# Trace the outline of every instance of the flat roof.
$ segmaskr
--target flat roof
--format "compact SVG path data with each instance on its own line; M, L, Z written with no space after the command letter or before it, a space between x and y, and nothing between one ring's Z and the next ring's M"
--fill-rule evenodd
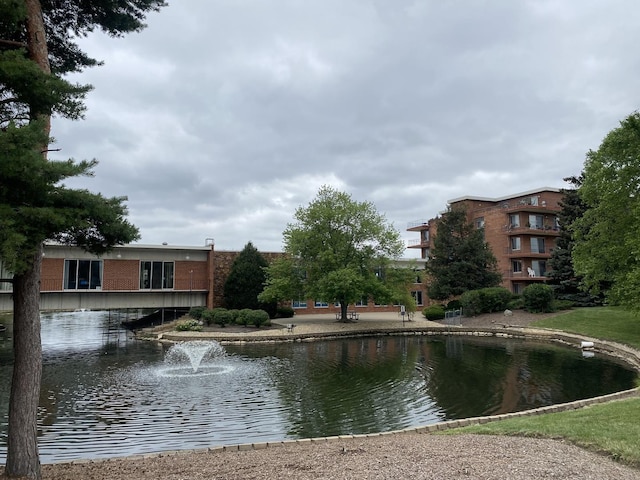
M530 195L546 191L551 192L559 193L563 190L559 188L547 187L542 187L536 189L523 192L495 198L490 197L468 196L459 197L454 199L448 200L447 204L450 204L466 200L486 201L491 202L499 202L511 199L518 197Z

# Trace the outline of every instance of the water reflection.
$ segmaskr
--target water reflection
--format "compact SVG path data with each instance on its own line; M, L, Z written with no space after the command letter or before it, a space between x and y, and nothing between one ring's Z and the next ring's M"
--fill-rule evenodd
M136 341L121 330L114 330L108 314L102 311L43 316L44 367L39 416L41 457L44 462L76 458L108 457L157 451L205 447L213 445L372 432L400 429L444 420L514 411L594 396L633 387L636 373L598 358L583 359L579 351L519 341L453 337L431 339L416 337L363 338L322 342L227 346L227 355L202 365L204 375L167 375L166 350L161 344ZM6 350L0 356L0 462L6 451L6 416L11 366Z

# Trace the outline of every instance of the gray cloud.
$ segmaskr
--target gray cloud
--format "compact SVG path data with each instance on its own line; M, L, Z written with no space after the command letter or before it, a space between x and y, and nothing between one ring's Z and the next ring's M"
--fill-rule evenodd
M636 84L640 63L635 51L640 39L637 8L631 0L616 2L528 1L443 2L422 0L282 1L208 2L176 2L148 19L148 29L120 40L96 34L82 40L83 48L106 64L73 78L94 85L84 122L54 121L54 134L64 157L99 158L95 179L72 180L69 184L112 195L128 195L131 219L141 230L143 243L202 244L205 238L214 237L218 249L241 249L249 240L262 250L281 250L281 234L297 207L311 201L321 185L328 184L352 194L356 200L373 202L408 240L416 235L404 232L407 222L436 215L449 199L465 195L500 196L544 186L563 187L563 177L580 173L586 151L597 147L604 135L640 105Z

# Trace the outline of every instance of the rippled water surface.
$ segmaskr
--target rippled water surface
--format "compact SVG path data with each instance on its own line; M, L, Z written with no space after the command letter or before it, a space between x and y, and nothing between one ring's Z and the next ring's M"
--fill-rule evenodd
M44 367L39 415L41 460L45 463L70 459L108 457L227 444L394 430L452 419L516 411L608 393L632 387L637 374L602 358L583 358L580 351L513 340L442 337L398 336L349 339L322 342L226 346L226 356L205 360L196 373L189 366L165 362L168 346L133 340L127 332L108 329L110 315L105 312L81 312L42 316ZM11 367L10 332L0 339L0 463L6 454L6 426Z

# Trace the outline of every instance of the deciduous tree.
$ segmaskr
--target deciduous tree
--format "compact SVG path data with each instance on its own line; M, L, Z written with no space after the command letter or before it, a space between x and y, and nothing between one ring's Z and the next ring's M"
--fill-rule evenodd
M391 261L400 257L405 248L400 235L375 208L371 202L356 202L349 195L324 185L313 201L306 207L297 208L294 216L295 222L288 225L284 232L284 249L287 257L276 261L267 269L267 285L260 298L264 300L281 300L301 297L340 303L343 322L347 319L347 306L363 298L388 299L399 295L399 283L394 275L394 282L386 282L383 272L391 266ZM407 268L407 278L412 279L415 275Z
M587 153L583 173L583 181L578 193L588 208L574 224L575 245L573 251L574 267L577 273L583 276L583 285L596 295L602 291L602 285L611 285L606 294L611 303L624 305L640 310L640 216L640 113L635 112L625 119L605 137L598 149Z
M466 212L462 208L453 209L449 208L438 221L437 233L434 239L434 246L431 257L427 263L427 270L430 276L428 294L430 298L438 300L446 300L452 297L460 295L466 291L499 285L501 281L501 276L497 271L497 261L488 244L484 241L483 230L475 228L467 219Z

